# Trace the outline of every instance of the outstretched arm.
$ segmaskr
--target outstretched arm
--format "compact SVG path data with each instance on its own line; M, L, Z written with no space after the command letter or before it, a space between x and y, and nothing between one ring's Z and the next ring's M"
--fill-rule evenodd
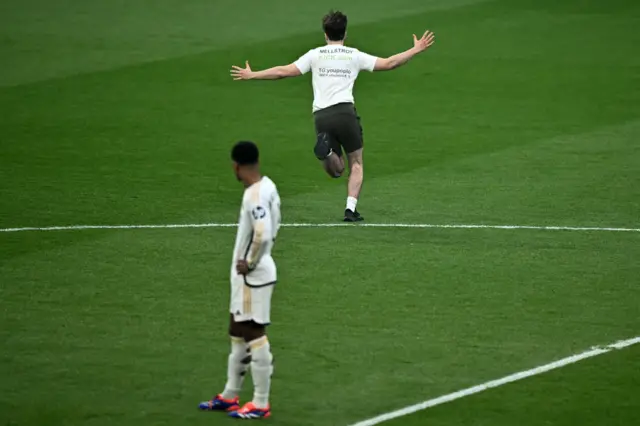
M414 43L413 47L405 51L387 58L377 58L374 68L374 71L386 71L395 69L405 64L415 56L429 48L435 41L435 37L433 33L427 30L422 37L423 38L418 39L415 34L413 35Z
M231 75L234 80L249 80L253 79L266 80L272 80L298 76L302 74L296 65L292 64L284 66L278 66L260 71L252 71L248 61L245 62L245 69L234 65L230 71Z

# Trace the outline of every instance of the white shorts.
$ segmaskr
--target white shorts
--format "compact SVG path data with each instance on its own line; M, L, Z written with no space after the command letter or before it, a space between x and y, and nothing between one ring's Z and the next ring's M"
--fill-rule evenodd
M262 286L250 286L246 285L242 276L237 276L232 279L231 284L231 290L230 311L233 315L236 322L251 321L252 319L255 323L266 325L270 324L271 299L274 288L274 284Z

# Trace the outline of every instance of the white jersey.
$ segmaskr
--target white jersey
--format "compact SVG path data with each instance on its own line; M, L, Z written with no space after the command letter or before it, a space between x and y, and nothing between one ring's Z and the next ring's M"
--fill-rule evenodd
M314 94L313 112L326 108L339 103L354 103L353 87L358 75L361 70L374 71L375 63L378 58L360 51L354 48L341 45L325 45L311 50L294 62L295 66L304 74L312 70L312 82Z
M280 198L276 186L272 180L265 176L261 180L247 188L244 192L240 214L231 270L231 281L233 282L239 278L236 268L237 260L245 259L253 269L243 278L246 285L251 286L260 286L275 283L277 279L276 266L271 255L271 251L278 233L281 221L280 208Z

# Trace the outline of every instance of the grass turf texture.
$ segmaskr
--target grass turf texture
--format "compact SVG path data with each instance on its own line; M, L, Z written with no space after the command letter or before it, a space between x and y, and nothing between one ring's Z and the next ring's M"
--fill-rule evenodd
M153 10L145 3L68 2L54 11L44 1L2 3L0 53L6 65L0 74L0 165L1 227L85 224L235 222L241 190L230 171L228 148L238 138L256 139L262 148L265 171L280 185L285 221L338 222L344 204L344 182L326 179L312 154L311 92L309 78L276 82L231 82L228 66L249 59L256 69L291 61L321 40L317 23L326 6L283 1L245 3L241 10L225 3L164 1ZM533 224L639 227L640 60L638 55L640 7L634 1L502 1L480 2L350 1L350 44L383 56L407 47L411 33L428 28L437 33L434 49L395 73L362 76L355 92L365 131L367 178L360 207L369 222ZM284 425L331 425L348 423L563 357L593 345L638 335L639 234L477 230L339 229L283 229L276 251L281 276L274 302L274 325L270 331L277 364L273 387L274 418L266 422ZM207 424L225 420L195 410L197 402L222 388L226 369L228 281L233 229L159 230L0 234L0 289L1 293L0 424ZM574 424L573 412L596 424L634 424L634 402L622 398L640 391L632 375L637 349L629 349L398 420L395 424L510 424L543 419L548 424Z

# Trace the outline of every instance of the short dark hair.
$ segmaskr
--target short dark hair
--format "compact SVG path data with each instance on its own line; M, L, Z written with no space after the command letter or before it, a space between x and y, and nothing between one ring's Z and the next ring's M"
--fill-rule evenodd
M259 157L259 151L257 146L253 142L249 141L240 141L234 145L231 154L232 160L240 165L254 165L258 163Z
M345 39L346 30L348 20L346 15L339 11L335 11L331 10L328 14L323 17L323 29L325 33L330 41L341 41Z

